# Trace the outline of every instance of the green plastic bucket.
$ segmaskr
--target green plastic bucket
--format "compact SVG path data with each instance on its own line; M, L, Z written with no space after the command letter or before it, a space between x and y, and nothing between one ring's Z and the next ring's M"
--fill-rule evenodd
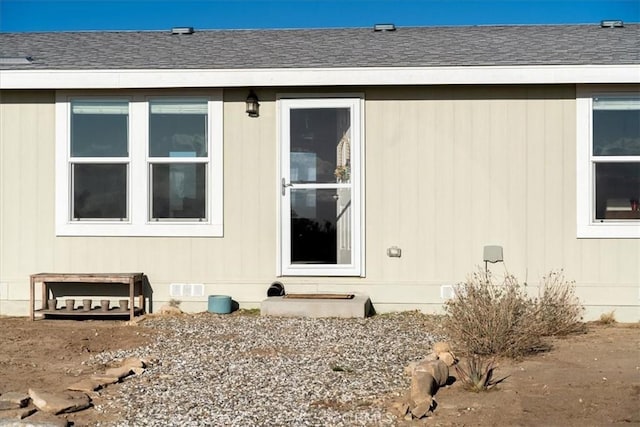
M208 298L208 311L211 313L223 314L227 314L231 313L232 300L230 296L222 295L209 295Z

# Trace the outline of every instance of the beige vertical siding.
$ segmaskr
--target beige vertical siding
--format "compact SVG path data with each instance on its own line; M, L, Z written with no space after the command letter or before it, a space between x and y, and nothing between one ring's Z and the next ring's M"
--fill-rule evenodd
M4 307L12 300L26 300L29 295L25 273L41 266L50 266L54 260L52 228L53 224L53 191L54 115L53 92L0 92L0 282L6 291L6 298L0 301L0 314L4 314Z
M465 88L433 87L368 90L366 103L367 197L367 276L372 282L393 284L381 299L399 303L412 300L439 301L438 285L455 283L482 264L483 245L496 244L504 246L505 263L492 266L494 272L501 274L506 270L535 287L541 276L552 270L564 269L566 277L574 279L592 317L604 311L615 309L618 315L633 320L639 319L640 247L639 239L576 239L576 133L575 90L569 86L542 87L495 87ZM401 259L387 258L383 249L393 244L404 248ZM427 286L409 286L422 282Z
M184 309L206 310L206 294L227 293L244 306L257 306L272 281L280 279L289 290L358 291L369 293L378 311L420 308L429 311L441 310L441 286L456 284L482 263L482 247L491 243L504 246L505 263L490 266L499 275L505 268L533 286L549 270L564 268L567 277L574 279L591 316L615 309L617 318L639 321L640 243L637 239L576 239L575 90L573 86L444 87L348 89L365 93L366 277L362 278L276 278L279 184L276 93L292 91L257 90L261 103L260 118L251 119L244 113L246 90L225 90L224 100L224 238L198 238L55 237L54 224L54 92L1 92L0 97L0 314L27 314L28 275L40 271L74 272L144 271L153 286L155 306L169 299L170 283L204 283L205 298L182 297ZM402 248L402 258L388 258L385 250L392 245Z

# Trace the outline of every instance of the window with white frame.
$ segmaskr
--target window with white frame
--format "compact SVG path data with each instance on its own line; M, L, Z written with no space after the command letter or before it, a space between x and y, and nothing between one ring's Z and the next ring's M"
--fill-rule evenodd
M72 93L59 93L57 99L56 174L56 234L61 235L169 236L222 236L222 101L220 92L210 93L176 97L144 94L133 94L129 96L88 96Z
M208 112L206 100L149 100L149 146L150 206L150 219L154 221L172 220L194 220L201 221L207 219L206 199L207 187L206 182L207 170L209 165L207 136Z
M629 238L640 237L640 92L584 92L578 99L578 229L578 237Z
M129 218L127 202L127 187L129 166L129 104L127 100L111 99L113 100L75 100L71 102L69 144L69 163L71 198L70 214L71 220L109 220L124 221Z

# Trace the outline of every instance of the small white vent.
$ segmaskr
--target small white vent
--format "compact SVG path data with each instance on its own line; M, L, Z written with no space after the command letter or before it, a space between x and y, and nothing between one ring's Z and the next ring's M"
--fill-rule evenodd
M204 284L191 284L175 283L171 283L170 286L170 297L199 297L204 296Z
M33 62L33 58L29 56L24 56L26 57L0 57L0 65L27 65L32 63Z
M601 28L620 28L624 27L623 21L621 20L602 20L600 24Z
M396 28L394 24L388 23L390 24L375 24L373 28L374 32L391 32L396 31Z
M189 35L194 33L194 28L192 27L173 27L171 30L171 34L176 35Z

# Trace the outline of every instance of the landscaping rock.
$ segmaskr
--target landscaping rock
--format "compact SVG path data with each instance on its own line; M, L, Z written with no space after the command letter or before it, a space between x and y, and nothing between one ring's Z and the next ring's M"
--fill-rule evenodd
M436 355L437 359L443 360L448 366L452 366L458 362L458 360L453 351L449 343L443 342L439 342L434 344L432 350L432 354Z
M429 401L425 401L418 404L413 408L410 410L412 416L419 419L424 417L427 416L430 410L432 403L430 399Z
M122 379L132 374L132 370L130 367L124 366L120 366L122 367L111 368L106 370L105 372L105 376L108 377L116 377L121 380Z
M160 359L158 357L154 356L148 356L150 357L145 357L141 359L144 364L145 364L145 368L148 367L152 366L157 365L160 363Z
M458 361L458 360L452 352L445 352L443 353L439 353L438 355L438 359L441 360L449 366L451 366L455 365Z
M0 412L0 426L4 426L7 423L14 423L18 420L21 420L28 417L37 412L36 408L31 407L29 408L22 408L18 409L6 410Z
M0 427L66 427L71 424L65 419L61 419L49 414L38 413L31 417L27 420L25 420L26 416L12 419L4 418L0 418ZM37 411L32 408L30 415Z
M79 411L90 407L91 401L89 397L85 394L78 395L60 394L49 393L47 392L29 389L29 395L34 405L41 411L55 415L63 413L67 413Z
M409 363L405 368L405 374L412 376L417 367L438 360L442 360L448 367L455 365L458 361L449 344L445 342L439 342L434 344L431 352L425 357L422 360Z
M439 387L436 381L430 373L424 372L416 371L412 377L410 392L410 397L414 404L413 406L427 401L431 404L432 399Z
M437 355L441 353L450 352L448 353L452 352L452 350L450 344L446 342L435 342L432 348L432 352L436 354Z
M122 361L121 365L122 367L137 368L146 368L146 363L141 359L133 357L131 357Z
M416 367L414 372L414 376L421 372L425 372L431 375L435 380L438 386L443 386L447 383L449 376L449 369L448 365L441 360L435 360L437 361L432 361L421 363Z
M160 307L158 314L163 315L179 315L183 314L182 310L178 307L166 304Z
M139 378L129 377L121 384L107 387L108 393L95 404L100 419L125 420L120 425L177 426L199 426L204 425L251 426L262 424L277 426L293 426L305 423L317 426L390 426L398 424L387 411L382 399L373 404L373 396L386 396L403 387L409 388L409 377L404 377L403 370L409 361L418 360L430 351L432 338L421 328L416 328L415 314L395 314L365 321L355 321L346 334L344 319L267 318L259 316L213 316L208 312L197 315L167 316L150 316L146 326L168 328L166 333L158 334L158 340L148 347L95 355L91 366L103 366L133 355L145 360L153 354L162 361ZM337 364L352 371L339 373L329 370ZM404 404L406 416L409 402L408 396ZM339 358L334 356L338 348L343 352ZM118 424L105 421L105 425ZM310 402L319 402L317 407Z
M103 386L101 382L95 381L91 379L84 379L71 385L66 388L72 391L79 391L83 392L88 393L101 389Z
M127 326L137 326L139 325L147 319L146 315L141 315L137 316L132 320L127 321L125 324Z
M28 405L29 397L27 394L15 392L8 392L0 395L0 410L5 410L22 408Z
M102 375L95 375L90 377L90 380L99 384L104 388L108 385L117 383L121 380L118 377Z
M449 363L455 364L458 361L450 350L450 346L445 343L440 343L434 346L434 351L422 360L417 362L412 362L405 369L405 373L411 374L411 386L408 399L409 410L411 417L420 419L428 415L428 413L434 409L434 401L433 397L439 388L447 384L449 377ZM446 350L437 354L435 350ZM444 355L443 359L437 358Z
M431 353L426 356L426 357L419 361L415 361L411 362L406 366L404 371L406 375L411 376L412 376L417 366L423 363L437 360L439 358L434 354L436 353Z
M409 408L412 415L416 418L421 418L427 415L433 405L433 395L437 392L438 386L434 378L428 373L419 371L414 373L411 386Z
M402 418L409 412L409 405L406 401L402 400L401 400L394 402L391 406L392 412L394 412L397 417Z
M59 421L45 422L47 421L39 422L28 422L21 420L8 420L0 419L0 427L66 427L70 424L66 421Z

